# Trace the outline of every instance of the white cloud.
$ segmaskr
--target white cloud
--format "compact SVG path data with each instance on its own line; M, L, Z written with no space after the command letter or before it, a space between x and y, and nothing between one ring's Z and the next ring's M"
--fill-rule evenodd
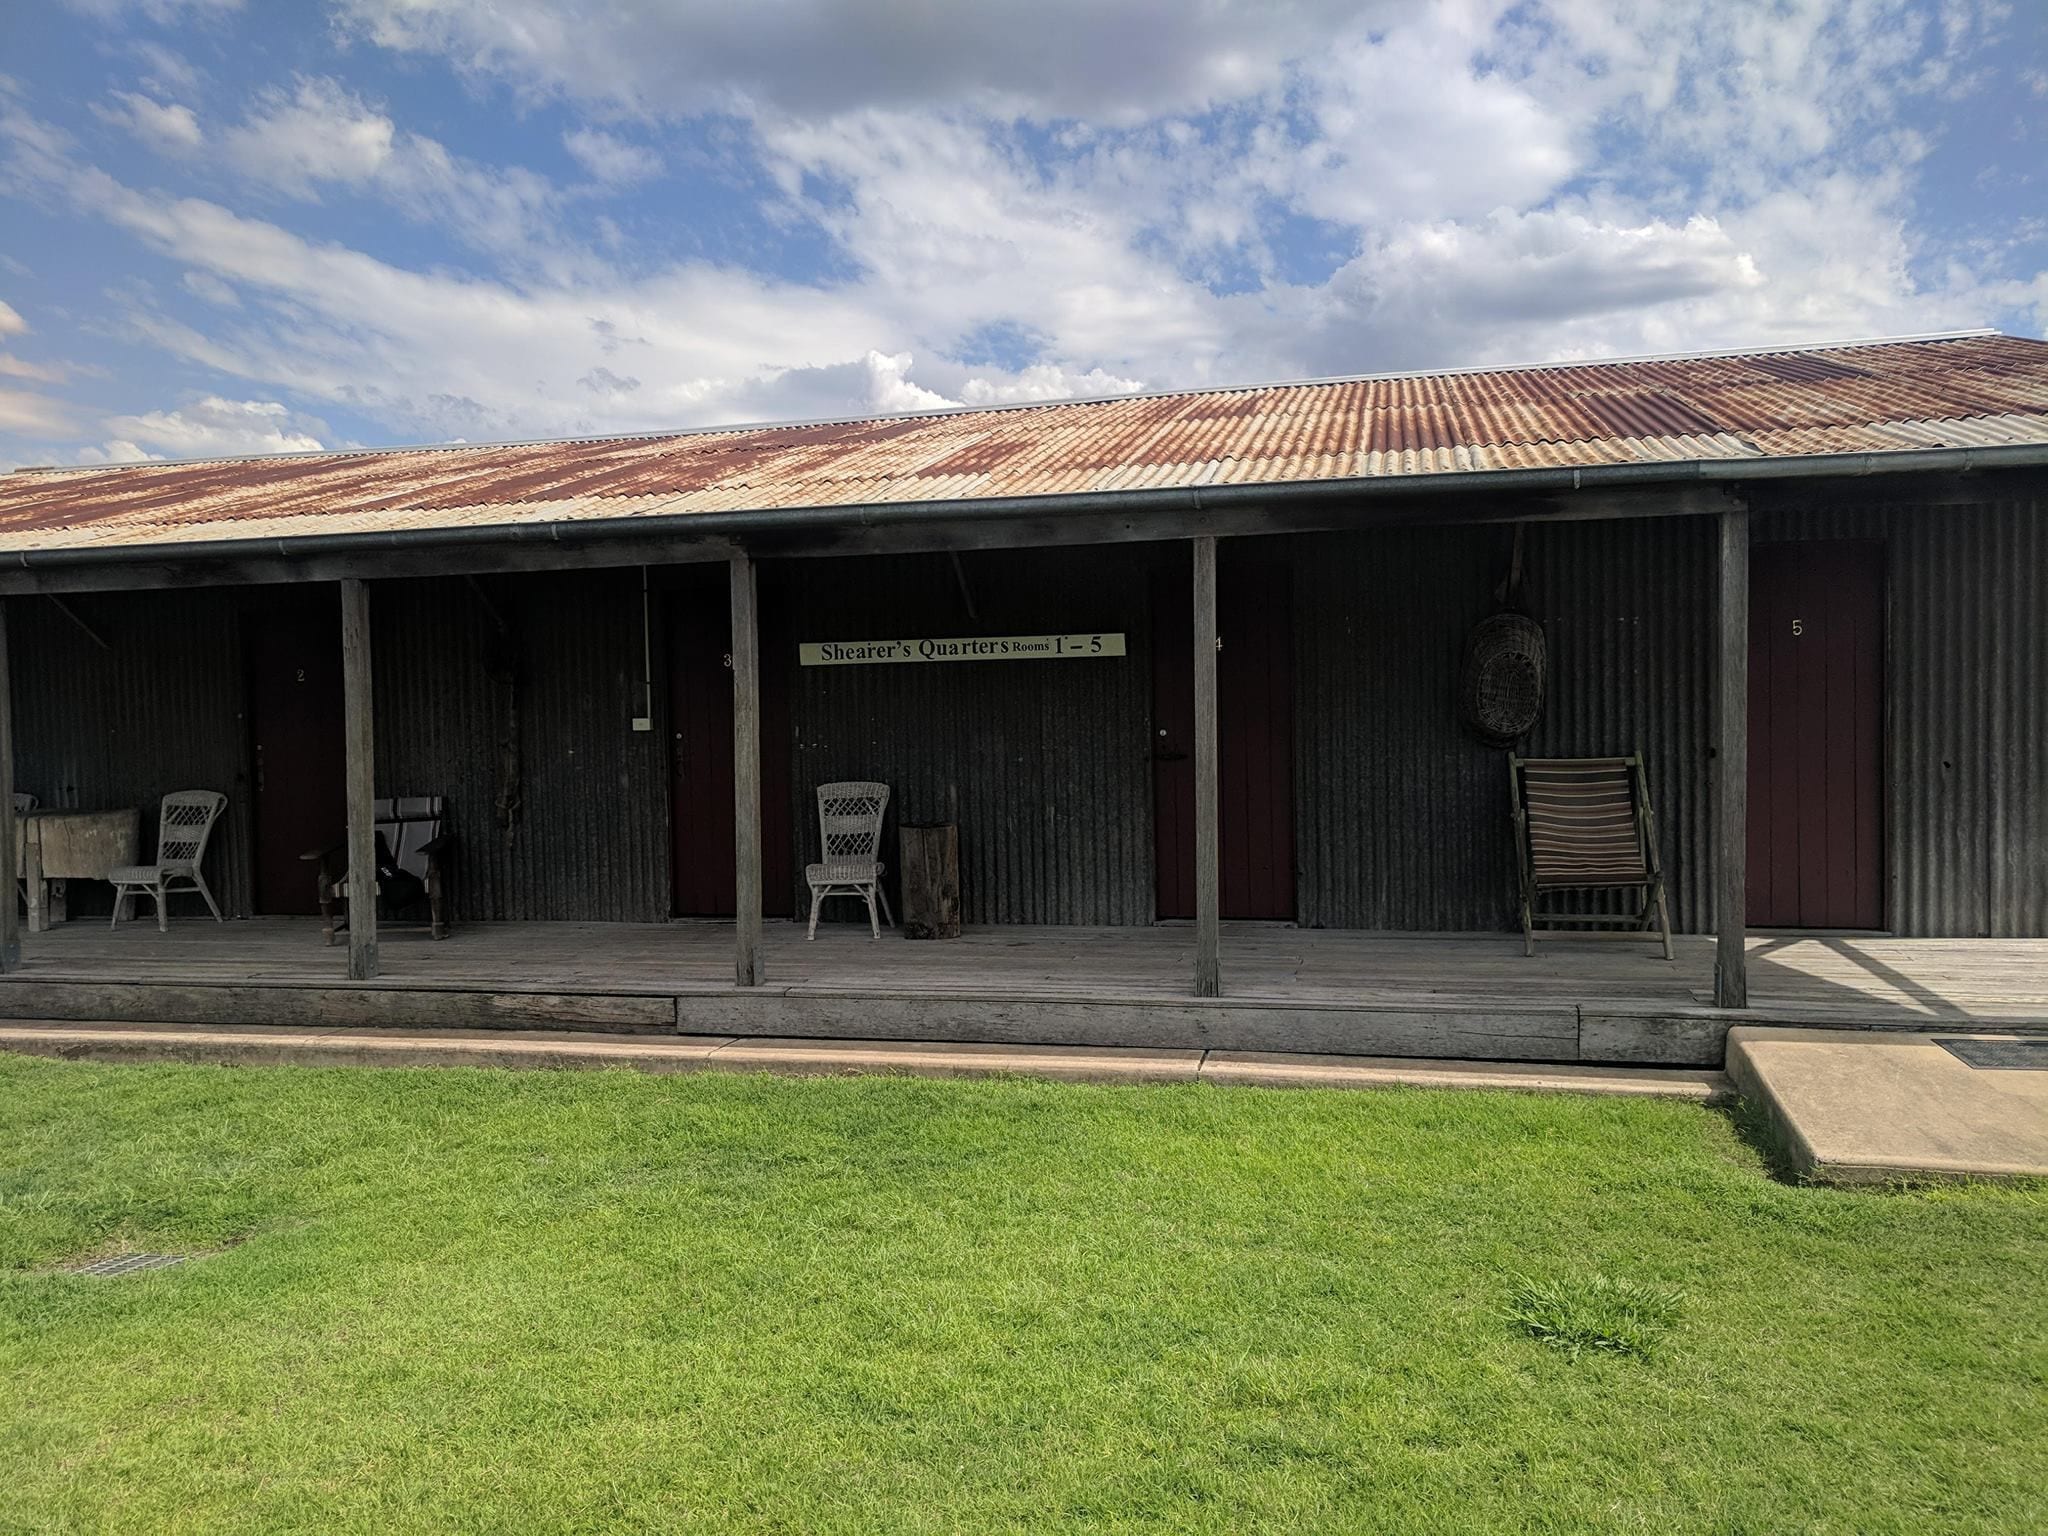
M663 168L662 158L649 148L626 141L599 130L581 128L564 133L563 142L569 152L594 179L609 186L625 186L648 180L660 174Z
M35 363L0 352L0 376L17 378L29 381L54 384L63 382L67 375L66 370L60 366Z
M843 364L799 367L786 370L750 390L750 397L762 415L783 418L901 413L950 408L961 402L910 381L909 372L914 358L909 352L886 355L871 349L860 358Z
M243 0L62 0L66 8L101 21L114 21L128 14L138 14L160 25L169 25L186 20L218 19L242 8Z
M181 274L181 287L205 302L220 308L232 309L241 308L241 301L233 286L211 273L203 270L188 270Z
M205 74L180 53L158 41L141 39L129 43L129 51L145 68L141 83L158 96L191 96L199 94Z
M328 432L324 423L298 415L280 402L230 399L209 396L178 409L109 417L102 425L112 436L99 448L80 451L82 462L132 462L156 458L191 458L318 450L326 446L319 435Z
M1987 240L1935 263L1914 214L1916 167L1927 143L1904 104L1968 87L1989 4L1955 0L1933 21L1900 0L1739 0L1693 8L1649 0L1454 0L1435 6L1233 4L1100 6L1069 0L926 8L773 0L748 8L632 0L595 8L544 0L343 0L351 35L444 57L478 84L597 102L600 121L723 111L719 173L765 166L778 192L766 215L831 247L830 275L800 282L648 249L590 208L597 189L461 158L336 79L311 75L261 95L222 139L227 164L270 193L274 220L249 216L246 185L204 199L125 186L86 164L64 137L0 100L16 186L122 229L184 269L183 286L214 312L170 311L138 289L111 316L132 338L259 394L362 414L403 438L544 435L995 403L1255 379L1875 334L2048 313L2048 276L2019 268L2025 245ZM286 201L372 197L480 252L474 271L411 265L301 233ZM662 173L661 156L625 134L578 127L562 143L601 188ZM112 427L106 451L183 451Z
M70 408L59 400L26 390L0 387L0 432L37 433L61 430L71 424ZM58 384L65 380L66 370L57 365L38 364L0 351L0 378L13 378L33 383ZM0 339L28 334L30 327L20 313L4 300L0 300Z
M128 317L134 333L180 356L232 375L346 405L410 432L468 437L658 426L718 419L736 403L763 397L777 379L794 370L863 356L887 330L856 301L729 271L681 267L635 283L519 287L452 274L409 272L339 246L318 244L204 201L164 199L137 193L97 173L84 173L75 191L86 206L183 263L266 299L266 313L207 335L146 307ZM622 353L645 388L601 398L575 381Z
M222 136L222 150L229 161L245 174L298 198L315 199L322 182L357 187L372 180L392 160L396 132L393 122L332 79L301 77L289 93L274 87L262 93L248 119Z
M95 104L93 111L104 120L123 128L149 147L164 153L185 153L196 149L203 143L204 135L193 110L180 104L159 102L146 95L116 90L113 94L114 105Z
M1714 295L1740 294L1761 286L1753 255L1737 245L1717 221L1699 216L1679 227L1655 221L1625 226L1573 211L1514 214L1501 211L1482 221L1404 225L1360 254L1329 284L1332 293L1414 321L1437 313L1453 323L1497 334L1502 326L1532 331L1585 316L1650 309Z
M622 376L601 365L593 368L576 380L579 385L602 397L613 398L627 395L642 387L642 381L636 376Z
M400 130L390 116L332 78L301 76L289 91L273 88L260 94L250 115L221 137L224 155L241 173L290 197L318 202L324 187L378 197L414 221L436 227L457 240L504 259L563 271L580 260L563 242L556 223L560 194L547 179L525 169L495 169L455 156L435 139Z
M1005 380L977 377L968 379L961 391L963 403L978 406L1047 401L1070 398L1091 398L1133 393L1144 388L1143 380L1118 377L1099 368L1077 373L1055 365L1035 364L1022 369L1015 377Z
M1076 179L1050 178L977 121L898 112L864 112L823 126L782 119L762 125L763 148L792 191L815 181L838 190L805 209L862 271L861 297L922 346L949 350L992 321L1023 316L1046 350L1040 361L1134 371L1166 354L1180 357L1185 376L1206 374L1220 342L1210 295L1181 276L1163 255L1143 251L1129 201Z
M22 434L59 434L69 432L75 425L73 414L62 402L31 392L0 387L0 431Z
M827 116L861 107L972 107L998 113L1125 120L1244 98L1279 83L1288 60L1319 49L1334 30L1388 24L1410 9L1394 0L1141 0L984 0L975 4L878 4L855 0L610 0L603 6L565 5L556 0L337 0L338 13L355 33L389 49L440 54L471 73L509 77L529 91L601 101L653 116L768 107L784 114Z
M1304 62L1298 99L1313 128L1302 143L1268 146L1270 185L1289 204L1317 218L1358 226L1490 213L1502 207L1527 208L1542 202L1580 167L1578 125L1535 95L1525 83L1499 70L1475 70L1471 59L1488 42L1489 24L1469 6L1418 8L1410 24L1365 36L1342 37Z
M1631 160L1604 167L1603 179L1618 182L1651 167L1697 197L1748 201L1804 171L1828 172L1848 162L1878 172L1913 158L1917 146L1897 126L1906 101L1953 85L2002 8L2002 0L1947 0L1939 8L1907 0L1722 0L1714 6L1667 5L1658 0L1548 0L1540 10L1514 13L1493 52L1507 65L1519 65L1528 86L1554 111L1643 141Z

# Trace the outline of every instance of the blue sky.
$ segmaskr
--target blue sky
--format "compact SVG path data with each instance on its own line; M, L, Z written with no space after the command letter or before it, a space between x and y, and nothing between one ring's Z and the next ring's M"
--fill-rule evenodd
M864 0L0 0L0 465L597 433L1386 370L1846 338L1984 325L2039 337L2048 323L2048 5L2038 0L1261 0Z

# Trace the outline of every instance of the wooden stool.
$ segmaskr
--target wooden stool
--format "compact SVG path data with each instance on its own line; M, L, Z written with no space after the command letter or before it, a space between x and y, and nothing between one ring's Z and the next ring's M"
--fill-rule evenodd
M915 825L900 825L900 870L905 936L914 939L952 939L961 935L958 826L954 823Z

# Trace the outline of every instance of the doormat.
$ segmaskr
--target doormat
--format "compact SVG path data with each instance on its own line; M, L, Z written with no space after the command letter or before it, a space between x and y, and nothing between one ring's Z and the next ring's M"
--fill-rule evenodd
M103 1259L70 1271L75 1275L97 1277L112 1277L149 1270L165 1268L183 1262L187 1256L182 1254L132 1253Z
M1935 1042L1972 1068L1994 1070L2048 1070L2048 1039L1984 1039L1936 1037Z

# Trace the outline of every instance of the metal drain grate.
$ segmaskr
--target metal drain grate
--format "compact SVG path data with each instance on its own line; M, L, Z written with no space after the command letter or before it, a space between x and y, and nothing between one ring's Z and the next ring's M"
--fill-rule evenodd
M1936 1037L1935 1042L1972 1068L1992 1070L2048 1070L2048 1039L1985 1039Z
M103 1259L71 1271L80 1276L104 1277L119 1276L149 1270L165 1268L183 1262L187 1256L182 1254L132 1253Z

